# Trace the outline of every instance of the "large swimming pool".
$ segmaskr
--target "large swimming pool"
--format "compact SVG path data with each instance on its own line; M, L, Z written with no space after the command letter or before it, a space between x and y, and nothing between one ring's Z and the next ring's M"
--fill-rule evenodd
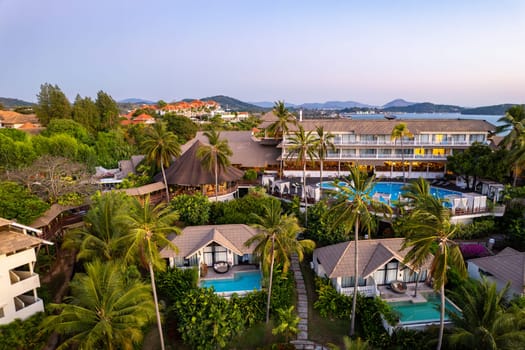
M214 287L215 292L244 292L256 290L261 290L261 271L245 271L243 272L235 272L233 278L223 278L219 279L205 280L201 281L201 287L206 288Z
M391 302L387 303L400 315L400 325L407 325L419 323L430 323L439 322L440 318L440 313L439 309L440 305L440 299L438 295L432 294L424 297L428 300L425 302L414 303L410 301L396 302ZM462 312L456 307L446 298L445 309L458 314ZM449 321L449 317L446 313L444 321Z
M376 195L377 199L383 202L390 204L391 201L395 201L399 199L399 197L403 191L401 188L407 184L395 182L379 182L375 184L375 185L371 193L373 196ZM436 196L442 199L446 199L446 196L452 195L461 196L460 192L440 188L432 187L430 189L432 195ZM321 185L323 189L336 190L337 189L333 182L323 182ZM342 186L344 186L345 182L338 183Z

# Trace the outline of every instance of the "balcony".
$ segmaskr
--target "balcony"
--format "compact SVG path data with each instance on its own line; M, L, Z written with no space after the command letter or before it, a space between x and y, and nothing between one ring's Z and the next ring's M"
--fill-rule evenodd
M44 312L44 307L42 299L36 298L36 299L31 296L24 295L20 295L14 298L15 308L16 312L13 319L19 318L23 320L29 317L38 312Z
M25 292L36 289L36 288L40 287L40 282L38 274L34 273L31 274L29 271L22 271L10 270L9 272L10 276L11 284L10 292L16 295L25 293Z
M475 141L455 140L429 141L409 140L407 141L403 141L403 147L444 147L442 146L451 147L468 147L472 145ZM336 140L332 143L336 146L390 146L396 148L401 148L401 142L399 141L396 142L388 140L368 140L344 141L346 142ZM288 142L284 142L283 145L285 147L292 145Z

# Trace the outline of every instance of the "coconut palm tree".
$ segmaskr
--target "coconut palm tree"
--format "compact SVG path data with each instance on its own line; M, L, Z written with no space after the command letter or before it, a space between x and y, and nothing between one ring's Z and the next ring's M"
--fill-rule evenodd
M283 268L283 274L287 272L291 264L290 259L291 254L297 254L300 262L303 259L305 250L310 251L315 248L315 242L306 239L298 241L297 236L302 230L298 223L297 218L293 215L282 214L281 206L279 201L274 200L263 207L264 215L261 216L253 214L256 224L252 225L260 231L244 243L248 247L255 243L254 254L259 257L264 275L269 278L267 304L266 323L269 322L270 305L273 277L274 265L276 261L282 264Z
M335 135L329 132L325 131L323 126L316 127L317 145L317 155L319 159L320 163L320 181L321 185L320 190L322 191L323 174L323 170L324 160L325 160L329 150L336 150L333 142Z
M181 152L180 145L177 137L174 133L167 131L166 127L164 123L157 123L152 126L146 127L143 140L141 143L140 147L146 156L147 161L154 163L161 168L166 192L166 198L168 203L170 201L168 185L165 173L165 168L169 167L171 160L175 157L180 156Z
M513 186L516 186L517 178L520 165L522 165L525 160L525 110L523 105L517 105L508 109L505 115L498 120L498 122L503 124L497 127L495 133L508 133L503 139L500 144L501 147L510 149L511 160L514 165L514 173Z
M290 124L296 125L297 121L295 117L286 107L284 101L276 101L272 110L273 113L278 119L267 127L267 131L271 133L275 138L282 138L284 134L288 133Z
M215 200L217 203L218 197L218 180L219 170L224 171L230 164L229 157L233 154L228 144L228 140L220 140L220 133L213 129L203 133L208 139L209 145L200 146L197 152L197 156L201 161L204 167L209 171L213 171L215 176Z
M336 197L338 201L332 208L332 213L334 216L333 227L343 226L348 235L353 228L354 230L354 245L355 249L354 272L354 291L352 303L352 308L350 332L350 336L353 336L355 332L355 320L359 273L358 264L358 239L360 230L364 228L369 236L376 223L375 214L381 214L391 215L392 209L388 205L373 198L372 194L375 184L375 176L369 177L356 166L350 168L350 175L342 184L338 182L334 183L338 191Z
M64 244L64 248L72 248L78 250L77 259L82 260L90 261L96 258L105 261L114 260L123 257L122 248L118 241L127 231L127 222L122 219L122 215L128 210L130 199L126 194L112 191L101 194L97 193L92 199L93 202L89 210L84 218L84 225L77 229L71 231L66 234Z
M164 342L161 322L155 285L154 268L161 270L165 270L165 265L160 256L159 252L162 247L169 246L174 252L178 250L168 238L168 234L180 233L180 229L173 225L178 218L178 214L167 207L165 203L161 203L154 207L150 203L150 199L148 195L142 204L136 197L132 199L130 212L124 218L128 222L129 230L127 234L120 239L126 243L128 248L125 255L125 261L130 261L137 262L149 270L152 291L154 299L157 322L161 343L161 348L164 350Z
M317 156L317 145L318 141L311 131L306 132L301 124L299 126L299 130L295 132L288 140L288 153L287 158L295 158L301 165L303 169L303 175L302 194L305 204L305 225L307 228L307 221L308 205L306 189L306 166L308 158L312 163Z
M414 201L414 208L403 221L402 230L405 236L401 249L409 249L403 262L418 267L423 265L431 258L430 275L433 281L434 289L440 293L441 300L440 315L440 327L437 350L441 349L444 327L445 303L445 286L447 279L446 272L450 265L456 267L461 276L466 276L465 265L458 245L452 240L457 229L450 222L450 211L444 207L442 200L431 195L423 194Z
M455 326L452 333L448 338L450 344L464 348L493 350L500 349L516 349L522 347L525 342L525 329L520 327L520 315L511 309L506 309L506 294L509 288L509 284L498 292L496 284L484 278L480 281L472 281L472 284L466 284L455 291L451 292L462 311L461 314L451 313L449 315Z
M401 148L402 163L403 175L403 182L406 182L405 173L404 148L403 150L403 139L406 137L413 137L413 135L408 128L406 123L402 122L395 125L391 133L391 139L394 140L395 146L397 143L398 138L400 140Z
M154 307L151 297L151 288L137 279L128 279L122 264L94 261L85 265L86 274L78 273L70 283L71 293L64 304L48 304L50 315L43 322L43 328L50 331L55 331L65 336L65 340L58 348L59 350L72 348L85 349L131 349L136 348L142 343L144 327L154 319Z

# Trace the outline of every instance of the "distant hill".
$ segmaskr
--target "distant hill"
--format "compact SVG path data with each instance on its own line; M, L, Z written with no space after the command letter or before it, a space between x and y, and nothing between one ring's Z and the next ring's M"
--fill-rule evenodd
M237 111L258 112L262 112L268 109L256 105L241 101L237 99L230 97L222 95L216 95L218 96L213 96L200 98L200 100L212 100L220 104L224 110ZM191 101L196 99L185 99L182 101Z
M474 108L466 108L461 111L461 114L470 115L504 115L508 109L517 104L501 104L499 105L495 105L478 107Z
M435 104L426 102L424 103L417 103L412 105L401 107L392 107L384 108L383 111L391 112L420 113L459 113L464 109L460 106L448 105Z
M273 108L275 104L275 102L263 101L259 102L249 102L252 104L262 108L269 109ZM295 104L289 103L285 101L285 106L288 108L297 108L297 105Z
M382 106L383 110L384 108L397 107L405 107L416 104L416 102L409 102L403 99L395 99L391 101Z
M20 107L31 106L36 105L33 103L14 98L10 98L0 97L0 102L4 107L9 108Z
M304 103L298 106L298 107L306 109L329 109L338 110L348 108L355 108L353 107L362 108L368 108L372 106L358 102L352 101L328 101L323 103Z
M118 101L118 103L123 104L147 104L149 105L156 104L156 102L148 100L137 98L129 98Z

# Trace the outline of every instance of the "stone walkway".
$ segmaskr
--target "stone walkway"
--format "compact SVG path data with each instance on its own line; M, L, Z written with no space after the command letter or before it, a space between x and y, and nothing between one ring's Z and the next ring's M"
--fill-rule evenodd
M326 347L316 344L308 339L308 299L303 277L297 255L293 255L291 259L291 269L293 272L296 283L297 297L297 311L300 318L298 327L299 331L296 340L290 342L295 345L296 349L301 350L327 350Z

